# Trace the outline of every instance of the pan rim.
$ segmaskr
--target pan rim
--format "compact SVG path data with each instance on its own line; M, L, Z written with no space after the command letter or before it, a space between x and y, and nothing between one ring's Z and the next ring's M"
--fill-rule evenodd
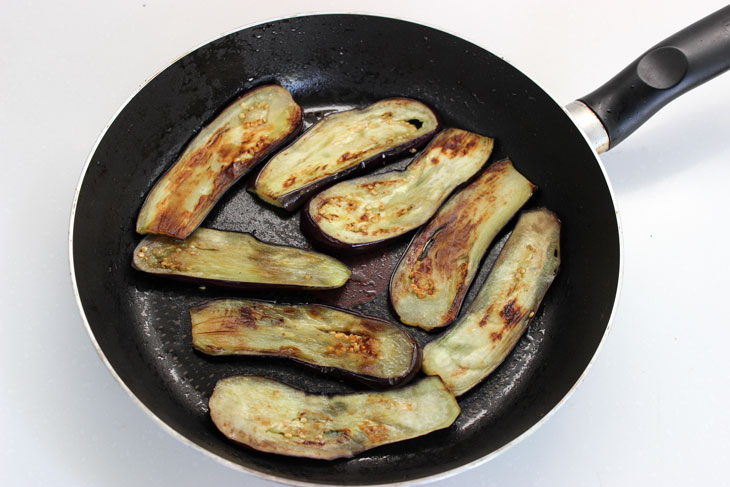
M624 268L624 251L623 230L614 190L602 161L585 132L564 107L552 94L505 56L483 46L466 36L454 33L445 28L418 20L363 11L312 11L296 13L288 16L265 19L246 24L222 33L196 45L171 61L146 79L125 99L100 132L90 150L78 180L71 208L68 241L70 273L75 301L88 335L97 353L111 375L136 404L156 423L181 443L198 451L222 465L237 471L280 484L305 487L319 487L333 484L302 481L270 474L249 468L219 456L184 436L164 421L142 402L117 373L99 344L86 315L77 284L73 253L73 234L80 191L96 150L117 118L137 95L154 79L182 58L215 41L240 31L273 22L312 16L353 15L395 20L433 29L466 41L496 56L533 82L554 102L559 106L584 139L601 171L611 199L617 226L618 246L618 273L613 305L601 339L584 369L569 390L546 414L521 434L492 452L476 460L439 473L411 480L377 484L348 484L363 487L422 485L452 477L482 465L502 454L533 434L565 404L585 378L605 343L612 326L620 298Z

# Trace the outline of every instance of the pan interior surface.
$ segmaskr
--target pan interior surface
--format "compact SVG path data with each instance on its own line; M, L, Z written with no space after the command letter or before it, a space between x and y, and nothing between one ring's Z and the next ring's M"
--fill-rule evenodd
M183 57L150 81L117 116L98 144L81 183L72 230L73 265L80 302L94 339L117 375L150 412L197 446L248 470L286 481L344 485L392 483L439 475L485 457L519 437L553 409L572 388L592 358L604 334L615 301L619 276L619 233L611 194L595 155L559 105L538 86L506 62L471 43L440 31L403 21L359 15L318 15L282 20L238 31L212 42ZM192 350L188 306L212 297L243 296L293 303L310 302L326 303L397 321L388 304L387 284L393 268L407 246L410 234L373 253L342 259L354 270L351 282L339 291L237 291L174 282L141 274L131 268L132 251L141 238L134 232L136 216L150 187L175 160L189 140L227 104L248 89L267 83L281 83L304 109L308 124L331 111L369 104L385 97L404 96L418 99L435 108L445 127L454 126L493 137L498 140L492 162L509 155L518 170L540 187L528 206L547 206L562 219L562 267L540 310L512 354L488 379L459 400L463 412L452 427L409 441L376 448L354 458L329 462L285 457L253 451L227 442L208 418L207 400L217 379L243 373L272 377L313 392L348 392L359 388L325 378L284 361L257 358L211 359ZM250 232L263 241L311 248L299 229L299 216L264 204L248 192L245 177L224 196L202 225L214 228ZM467 309L508 235L504 230L488 254L461 310ZM409 328L422 345L437 336ZM408 164L408 157L383 170Z

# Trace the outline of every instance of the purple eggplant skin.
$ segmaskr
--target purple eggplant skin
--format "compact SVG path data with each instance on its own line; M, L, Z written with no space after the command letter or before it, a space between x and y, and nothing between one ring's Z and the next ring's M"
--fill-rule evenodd
M248 190L270 203L281 207L288 211L293 212L303 205L315 194L335 184L340 181L367 173L384 166L409 153L415 152L428 143L441 129L441 122L439 116L428 106L434 121L433 128L415 138L408 140L403 143L385 150L359 162L353 166L347 167L330 175L312 182L294 191L273 198L269 198L257 191L261 178L269 164L273 162L276 156L259 168L255 177L251 179ZM320 122L313 125L277 154L282 154L296 145L298 141L306 136L312 131L317 129ZM417 102L425 106L422 102L407 98L388 98L377 103L402 101L409 102ZM337 112L333 115L341 114L347 112Z
M135 248L132 263L134 269L148 274L177 280L245 290L278 289L307 290L311 291L336 289L344 285L350 277L351 271L338 260L318 252L260 241L251 234L198 228L187 240L180 240L161 235L147 235ZM211 277L192 272L189 268L201 262L195 255L217 249L214 255L229 261L244 262L263 262L262 269L263 278L255 279L223 278L223 276ZM271 277L276 270L276 266L297 257L301 259L301 268L293 267L290 273L277 280ZM325 271L334 275L331 282L316 282L326 278ZM297 281L297 274L302 274L302 269L306 271L301 280ZM242 250L246 253L236 255L234 250ZM228 250L233 246L234 252Z
M443 202L452 194L471 182L490 157L494 143L492 138L454 128L445 128L405 168L342 182L313 197L301 212L300 224L302 231L317 248L329 253L348 255L365 253L412 232L424 224L436 213ZM343 241L324 231L317 221L324 217L312 214L330 199L343 198L335 192L346 185L347 198L353 199L355 210L347 210L357 212L364 204L365 212L357 221L365 225L376 220L367 214L371 205L374 212L392 212L400 217L420 211L425 207L424 199L435 194L433 201L429 202L428 211L415 223L404 229L396 231L391 227L383 238L359 242ZM376 199L359 201L369 190L372 195L378 195L375 185L383 184L387 187L402 180L412 186L409 201L415 202L402 209L392 202L384 206ZM417 185L441 184L441 174L435 171L442 170L447 161L453 161L451 170L443 188L422 188ZM422 176L428 171L434 171L436 177ZM378 221L387 221L387 217L382 218L377 213ZM355 195L356 190L364 194Z
M147 195L137 218L136 231L141 234L160 234L182 239L187 238L201 223L225 192L277 149L287 144L301 132L303 121L303 112L287 90L277 85L264 85L248 91L228 106L190 141L176 162L161 176Z
M204 354L214 356L255 356L288 360L321 374L332 378L360 384L376 390L383 390L402 386L411 381L420 371L422 360L422 349L413 336L401 326L379 318L369 316L349 310L332 306L306 303L302 304L284 304L261 300L216 298L199 302L190 308L193 342L193 348ZM203 344L198 336L206 334L195 329L202 325L199 320L196 325L195 315L204 313L206 309L214 307L219 304L242 307L238 312L222 325L220 318L213 325L220 325L220 329L207 330L216 337L223 333L235 333L239 329L245 332L257 328L255 314L261 310L251 309L254 306L278 308L284 315L302 311L317 313L329 310L346 314L365 323L362 327L369 330L373 329L373 334L384 328L395 330L409 342L411 358L408 368L400 375L393 377L385 377L349 370L341 367L322 365L298 358L297 354L302 352L296 347L291 345L280 345L278 349L227 351L222 348Z

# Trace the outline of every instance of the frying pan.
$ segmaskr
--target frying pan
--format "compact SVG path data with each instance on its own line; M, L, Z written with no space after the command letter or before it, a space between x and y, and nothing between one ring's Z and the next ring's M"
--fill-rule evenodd
M571 392L599 347L614 309L621 272L620 234L612 194L594 148L604 150L618 143L670 99L730 67L730 8L723 9L647 52L606 85L570 107L584 134L563 108L517 69L476 45L431 28L387 18L350 15L305 16L257 25L217 39L177 61L145 85L118 115L96 145L77 191L71 229L71 267L81 313L103 360L136 401L177 436L231 465L270 479L299 484L381 484L439 477L487 460L539 424ZM386 286L390 271L407 244L408 236L378 251L344 260L353 268L353 280L344 290L333 292L242 292L171 282L143 275L130 269L131 253L139 239L133 227L145 195L196 132L230 101L252 87L272 82L284 85L304 108L309 123L334 110L363 105L387 96L407 96L423 100L438 111L446 126L456 126L498 138L494 160L509 155L519 170L540 187L530 206L546 206L556 212L563 222L561 272L515 351L488 379L461 399L462 414L452 427L427 436L374 449L355 458L329 462L282 457L243 449L224 440L207 417L207 399L217 379L244 372L276 378L313 392L347 392L356 388L312 374L285 362L255 359L211 360L192 351L187 310L191 304L216 296L248 296L287 302L324 302L395 320L387 304ZM299 217L265 206L245 191L244 181L226 194L203 224L208 227L251 232L262 240L304 247L310 246L299 230ZM488 255L466 301L466 309L509 233L507 228ZM422 344L434 335L413 331Z

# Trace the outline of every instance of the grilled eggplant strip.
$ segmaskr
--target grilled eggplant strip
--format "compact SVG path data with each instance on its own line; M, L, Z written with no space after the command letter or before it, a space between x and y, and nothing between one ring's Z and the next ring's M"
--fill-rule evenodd
M506 357L516 344L556 275L560 263L559 246L560 222L553 213L545 209L537 209L522 214L513 232L504 247L484 285L466 314L444 334L424 347L423 369L426 374L440 376L448 388L457 396L462 395L490 374Z
M320 247L333 251L355 251L370 248L414 229L425 223L437 210L454 189L471 178L483 167L490 155L493 147L493 139L459 129L449 128L439 133L417 158L404 169L359 178L339 183L320 193L310 200L303 213L302 228Z
M340 287L349 279L350 270L338 260L320 253L302 249L265 243L248 234L200 228L184 241L160 235L148 235L139 243L134 252L132 266L138 270L157 275L233 287L246 288L274 287L280 288L330 289Z
M195 137L175 164L166 172L149 193L139 214L136 229L139 234L162 234L181 239L187 238L198 226L228 188L274 150L285 143L298 133L302 124L302 110L294 101L288 91L280 86L268 85L249 91L228 107Z
M325 118L313 126L292 144L269 161L258 174L252 189L263 200L273 205L292 211L299 207L312 195L337 181L383 165L392 159L425 144L438 131L439 123L434 111L420 101L404 98L393 98L381 101L364 108L335 113Z
M476 180L453 196L419 232L412 241L392 276L390 284L390 296L392 305L403 323L429 330L446 325L455 319L482 258L495 236L529 198L536 187L516 170L508 159L490 165Z
M286 357L314 368L321 372L355 380L375 388L385 388L402 384L411 379L420 368L420 349L413 337L396 325L380 319L369 317L322 305L288 305L245 299L217 299L202 303L190 309L193 347L204 353L214 355L260 355Z
M248 376L236 376L221 380L217 383L209 401L210 416L218 429L229 439L261 451L285 455L328 460L351 457L366 450L382 445L417 437L451 426L461 411L453 396L437 377L428 377L404 387L385 392L372 392L330 396L311 394L267 378Z

